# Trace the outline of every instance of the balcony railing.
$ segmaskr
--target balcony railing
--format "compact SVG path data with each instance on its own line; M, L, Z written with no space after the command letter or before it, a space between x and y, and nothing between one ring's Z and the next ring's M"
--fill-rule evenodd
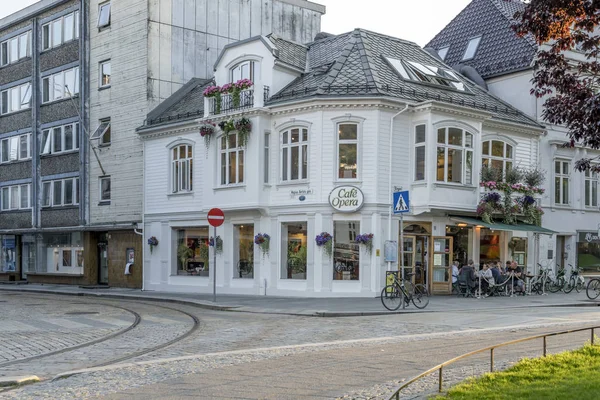
M231 93L221 95L220 97L213 97L209 98L209 109L211 115L217 115L229 112L252 108L254 105L254 89L248 89L240 92L238 96Z

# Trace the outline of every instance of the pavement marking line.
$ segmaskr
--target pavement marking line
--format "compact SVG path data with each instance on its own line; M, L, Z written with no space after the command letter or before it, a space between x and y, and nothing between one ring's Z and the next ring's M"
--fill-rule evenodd
M59 374L52 378L51 381L67 378L74 375L112 370L117 369L181 361L192 360L229 355L240 355L290 349L289 350L305 348L315 348L327 346L338 346L352 344L374 344L393 341L403 341L407 339L430 339L441 338L455 335L478 334L489 332L498 332L514 330L520 330L546 328L568 325L576 325L565 323L549 324L513 325L503 327L460 330L454 331L442 332L373 338L354 339L314 343L247 349L200 354L136 362L123 363L70 371ZM598 319L577 321L577 325L580 325L593 322L598 323Z

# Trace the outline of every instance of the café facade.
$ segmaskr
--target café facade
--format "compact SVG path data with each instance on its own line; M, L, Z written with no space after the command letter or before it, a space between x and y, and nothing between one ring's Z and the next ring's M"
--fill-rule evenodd
M260 36L225 46L215 66L214 80L192 80L152 112L138 132L144 147L144 272L144 289L211 294L215 277L217 293L316 297L341 296L377 296L385 284L387 270L398 270L403 266L435 293L448 293L451 288L451 265L452 259L485 261L518 257L524 266L534 263L535 235L550 232L524 224L506 225L481 221L475 212L484 192L479 183L481 167L488 164L535 166L543 127L496 98L413 43L358 29L340 36L321 35L305 46L270 36ZM399 218L391 213L392 191L409 190L411 205L401 228ZM225 211L224 223L214 231L207 221L208 210L217 207ZM403 232L403 252L399 250L400 228Z

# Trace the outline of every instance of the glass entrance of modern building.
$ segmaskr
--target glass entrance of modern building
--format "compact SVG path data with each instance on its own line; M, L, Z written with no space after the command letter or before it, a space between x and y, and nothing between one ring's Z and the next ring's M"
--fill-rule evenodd
M108 240L107 233L100 233L98 239L98 284L108 284Z

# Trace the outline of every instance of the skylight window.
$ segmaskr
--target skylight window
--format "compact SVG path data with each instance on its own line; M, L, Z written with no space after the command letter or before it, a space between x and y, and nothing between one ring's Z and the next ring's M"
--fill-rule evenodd
M410 61L403 61L386 57L383 58L390 64L403 79L408 80L442 86L465 92L468 90L465 84L459 79L458 75L450 70L444 68L422 64L418 62Z
M476 52L482 37L480 35L479 37L473 38L470 40L463 56L462 60L468 60L473 58Z
M447 54L449 50L449 46L445 47L444 47L438 50L438 54L441 59L444 60L445 60Z

